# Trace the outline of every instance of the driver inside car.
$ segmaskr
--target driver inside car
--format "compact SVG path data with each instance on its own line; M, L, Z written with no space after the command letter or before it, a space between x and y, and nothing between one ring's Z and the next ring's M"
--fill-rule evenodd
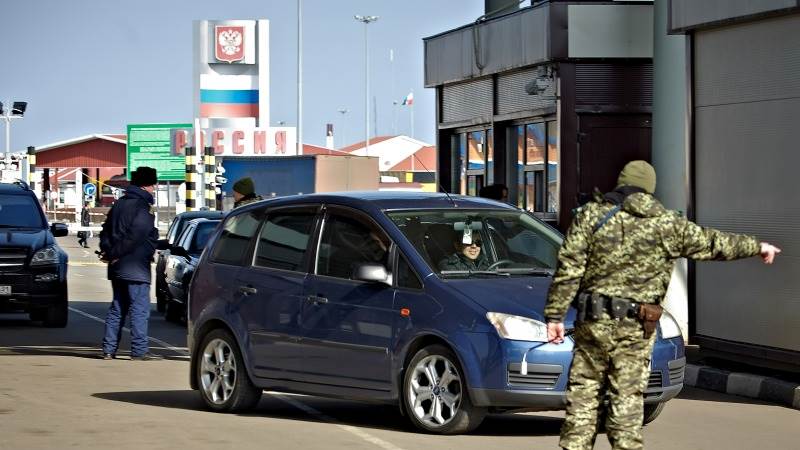
M490 264L486 257L482 254L482 239L476 235L468 239L456 240L454 244L457 251L440 262L438 265L441 271L480 271L487 270ZM463 242L469 240L469 244Z

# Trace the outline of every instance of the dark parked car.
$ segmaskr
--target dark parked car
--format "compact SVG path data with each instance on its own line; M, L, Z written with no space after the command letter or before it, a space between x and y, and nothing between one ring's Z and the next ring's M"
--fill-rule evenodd
M167 287L165 315L167 320L178 322L185 319L186 311L186 295L196 265L210 236L221 221L201 218L188 221L186 227L177 240L167 258L165 272L165 282Z
M223 217L224 213L220 211L192 211L179 214L174 218L169 227L166 238L170 246L173 246L187 225L188 221L198 218L212 218L219 219ZM165 281L165 272L167 259L170 254L170 250L160 250L156 252L155 285L157 312L165 312L166 308L166 296L168 293L168 288Z
M543 309L563 236L525 211L486 199L429 193L362 192L295 196L262 201L234 210L217 229L199 263L190 287L189 312L190 381L210 410L239 411L256 405L264 389L396 404L417 428L434 433L461 433L476 428L487 412L563 409L573 346L571 338L561 345L548 344ZM666 313L652 354L651 373L645 396L647 422L653 420L682 387L685 362L683 341L677 323ZM470 255L485 258L473 268L461 268L453 261L468 247ZM564 325L574 327L575 311L570 310Z
M45 215L35 195L25 183L0 183L0 312L27 312L32 320L41 321L48 327L66 327L68 320L67 266L68 256L56 243L54 237L68 235L68 227L62 223L54 223L49 226Z

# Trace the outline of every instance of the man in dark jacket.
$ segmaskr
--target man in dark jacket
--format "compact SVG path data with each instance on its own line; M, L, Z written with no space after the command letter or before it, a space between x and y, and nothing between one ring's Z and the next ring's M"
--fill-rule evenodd
M166 248L166 241L159 241L158 231L154 226L154 217L150 212L150 206L154 203L153 194L157 179L156 170L149 167L140 167L131 173L131 183L124 196L113 205L103 226L100 236L101 257L108 262L108 279L112 282L113 300L107 313L103 343L103 359L115 359L125 319L130 311L131 321L131 360L152 360L161 358L150 353L148 349L148 335L147 331L150 308L151 263L156 249Z
M89 237L90 231L86 228L90 226L90 216L89 209L90 203L85 201L84 207L81 213L81 222L80 220L82 230L78 231L78 242L82 247L87 248L89 247L87 242Z
M455 246L458 251L441 261L438 265L441 271L474 271L487 270L490 265L485 256L481 254L482 242L481 237L474 237L468 245L460 241L455 242Z

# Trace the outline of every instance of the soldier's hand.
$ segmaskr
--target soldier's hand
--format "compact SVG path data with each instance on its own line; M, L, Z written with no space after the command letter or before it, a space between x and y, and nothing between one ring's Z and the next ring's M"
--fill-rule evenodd
M547 322L547 329L548 341L556 344L560 344L564 342L565 328L563 322Z
M781 249L775 246L765 242L760 242L760 255L762 259L765 264L772 264L774 259L777 254L781 253Z

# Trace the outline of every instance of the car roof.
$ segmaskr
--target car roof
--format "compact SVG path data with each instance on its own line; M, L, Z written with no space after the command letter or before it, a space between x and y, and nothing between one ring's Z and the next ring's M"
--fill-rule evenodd
M222 217L216 217L210 218L200 217L202 218L197 218L189 220L187 224L187 228L189 224L197 224L205 222L220 222L222 219Z
M276 206L284 204L313 203L335 203L353 206L368 207L375 207L382 210L425 209L450 208L483 209L502 209L517 210L513 206L489 199L477 197L442 193L407 191L350 191L346 192L337 192L295 195L270 199L245 206L247 210L253 205L268 203Z
M182 220L190 220L198 218L221 218L225 213L221 211L216 211L204 210L202 211L190 211L182 213L176 216L176 219L180 218Z
M10 183L6 182L0 182L0 193L9 194L27 194L32 192L29 187L25 184L21 182L14 182Z

